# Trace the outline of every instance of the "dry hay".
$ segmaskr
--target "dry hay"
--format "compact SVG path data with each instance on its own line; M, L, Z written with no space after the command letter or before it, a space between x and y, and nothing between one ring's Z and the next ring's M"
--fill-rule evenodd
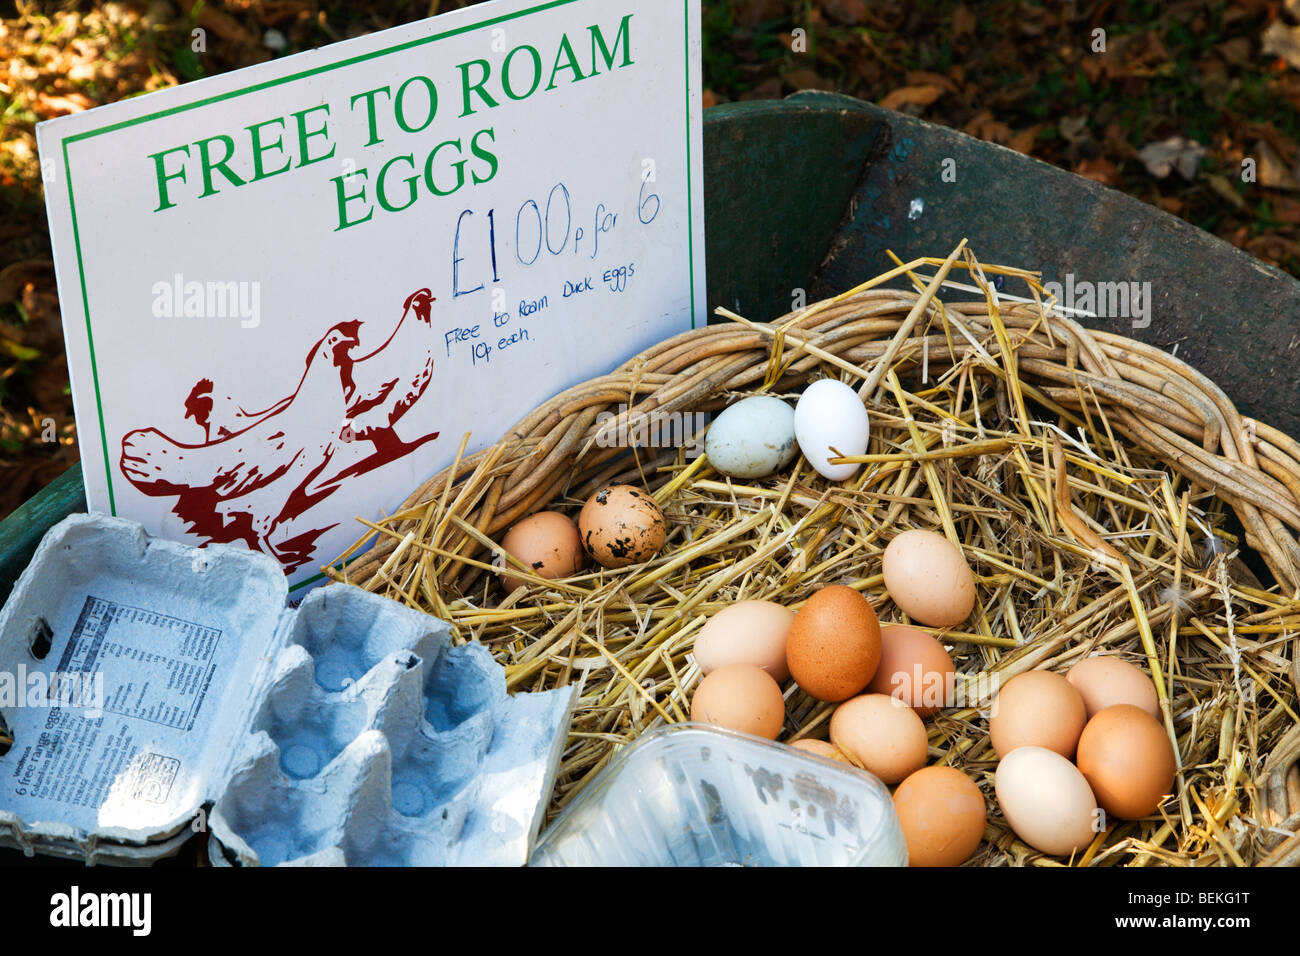
M330 574L450 620L460 641L480 640L505 667L511 692L582 685L550 812L565 807L623 745L657 724L685 720L699 672L688 655L707 617L740 598L764 598L796 608L818 587L844 583L867 595L884 621L906 620L884 591L880 570L883 546L907 527L933 529L960 545L977 576L977 609L958 629L930 630L950 648L959 673L957 703L929 720L930 763L956 766L977 781L989 802L989 827L972 865L1239 865L1300 863L1300 742L1296 632L1300 622L1300 445L1266 425L1243 418L1217 387L1191 368L1144 343L1086 329L1052 311L1035 272L978 264L963 244L946 259L916 259L844 294L760 326L719 309L733 321L682 334L538 407L497 444L465 457L418 489L395 515L375 525L345 557L375 545ZM1034 668L1062 671L1095 652L1120 656L1153 675L1180 763L1173 796L1148 820L1114 821L1072 862L1045 857L1019 841L1002 820L991 792L996 764L984 715L996 682ZM871 444L854 479L828 483L801 459L784 472L758 482L732 481L683 448L617 448L611 436L680 413L711 411L758 392L794 400L808 380L832 375L860 389L872 419ZM534 585L505 595L496 572L506 558L495 542L519 518L548 506L575 515L596 486L622 480L652 489L671 526L668 542L656 559L618 571L595 570L558 582L546 582L509 560ZM786 740L826 736L831 709L788 682ZM967 269L985 301L941 303L934 295L952 267ZM1025 282L1033 303L1010 303L987 282L993 273ZM909 276L919 294L879 288L897 276ZM1255 568L1278 583L1265 587L1242 559L1248 547Z

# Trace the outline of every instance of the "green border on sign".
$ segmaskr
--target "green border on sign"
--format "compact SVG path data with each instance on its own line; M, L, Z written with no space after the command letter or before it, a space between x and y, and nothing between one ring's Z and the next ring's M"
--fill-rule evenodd
M70 144L252 93L258 92L441 40L580 1L576 0L550 0L532 7L483 20L450 30L239 89L62 138L61 143L89 354L111 515L116 516L113 476L106 433L79 232L68 149ZM688 262L690 291L691 329L696 327L693 235L694 231L692 185L690 107L690 0L683 0L685 54L687 187L688 207ZM291 592L321 580L326 575L318 574L291 587Z

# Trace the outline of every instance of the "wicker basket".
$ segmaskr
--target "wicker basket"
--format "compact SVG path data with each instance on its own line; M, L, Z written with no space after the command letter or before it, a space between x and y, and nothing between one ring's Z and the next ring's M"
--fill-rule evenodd
M514 521L548 506L571 511L599 485L617 481L646 484L663 503L697 475L679 448L631 451L608 440L620 426L634 428L655 416L718 410L745 393L790 394L814 378L831 374L860 387L874 420L902 420L885 376L929 377L960 366L993 389L995 416L1013 433L1031 434L1030 408L1049 417L1068 411L1123 435L1116 443L1159 460L1194 493L1213 494L1232 507L1251 548L1277 583L1261 620L1276 622L1267 631L1231 633L1231 647L1189 631L1194 612L1156 597L1166 566L1154 566L1140 536L1107 541L1096 536L1106 517L1082 521L1067 504L1058 543L1070 561L1094 551L1092 572L1112 583L1126 574L1130 593L1142 596L1141 622L1121 619L1112 608L1094 621L1051 623L1013 646L953 644L969 653L958 666L1010 675L1036 667L1062 666L1081 646L1117 651L1126 646L1173 678L1166 718L1178 739L1184 764L1193 753L1198 765L1180 777L1182 807L1116 834L1084 856L1084 863L1300 863L1300 730L1295 723L1300 677L1300 443L1266 424L1243 417L1215 384L1178 359L1139 341L1088 329L1034 305L974 302L941 305L925 295L871 287L810 306L765 326L738 321L696 329L663 342L604 376L565 391L528 414L495 445L462 458L419 488L399 511L357 544L379 539L335 576L453 619L464 638L482 637L505 665L513 688L553 687L574 680L578 651L609 657L611 684L585 688L555 805L562 806L600 769L622 740L672 716L668 688L686 691L692 678L663 653L672 677L640 669L611 651L602 631L570 635L583 594L603 584L607 606L637 609L635 597L609 595L615 572L589 575L576 593L535 588L503 601L488 549ZM985 730L972 710L941 724L931 743L990 790L992 764ZM1052 862L1030 852L993 814L978 863ZM835 492L805 468L800 488L824 496ZM870 566L853 582L876 600ZM1185 691L1179 683L1184 667L1203 667ZM825 726L812 705L802 710L808 726ZM1171 558L1178 571L1195 560L1180 550ZM683 668L688 639L673 650ZM687 613L666 629L688 627ZM1050 481L1045 440L1042 477ZM879 459L891 457L873 436Z

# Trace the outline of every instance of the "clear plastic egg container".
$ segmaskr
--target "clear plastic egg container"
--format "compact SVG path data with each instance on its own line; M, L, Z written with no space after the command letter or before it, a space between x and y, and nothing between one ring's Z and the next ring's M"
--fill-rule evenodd
M800 750L756 737L698 723L682 723L650 731L619 753L540 838L529 863L535 866L906 866L906 846L889 791L876 777Z

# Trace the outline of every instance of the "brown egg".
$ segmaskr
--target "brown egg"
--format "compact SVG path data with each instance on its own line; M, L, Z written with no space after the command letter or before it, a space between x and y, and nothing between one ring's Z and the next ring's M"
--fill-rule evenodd
M603 487L589 498L580 512L578 523L582 541L587 552L605 568L619 568L651 559L663 545L666 537L666 523L660 508L649 493L628 485Z
M815 591L796 614L787 638L786 655L790 673L805 692L820 700L836 702L845 700L864 689L875 674L881 653L880 626L875 610L867 599L850 587L835 585Z
M1066 679L1078 690L1084 701L1089 719L1104 708L1120 704L1128 704L1139 707L1156 719L1160 718L1159 698L1153 682L1139 667L1115 657L1104 656L1088 658L1077 663L1067 672Z
M821 740L805 738L790 744L792 748L802 750L852 766L851 761L837 748L828 742Z
M1053 751L1072 760L1087 717L1083 699L1071 684L1061 675L1046 671L1029 671L1012 678L1003 685L993 702L989 724L992 746L1000 759L1013 750L1025 746L1039 746Z
M1127 819L1140 818L1154 813L1165 795L1170 793L1177 768L1173 747L1163 725L1141 708L1126 704L1120 704L1100 710L1087 724L1079 740L1077 765L1089 784L1102 808L1112 815Z
M897 535L886 548L882 560L882 571L886 588L896 605L912 618L933 627L952 627L966 619L973 609L976 595L974 577L961 551L940 534L914 528Z
M767 671L779 682L789 678L786 654L787 637L795 615L790 609L770 601L760 600L746 600L729 605L708 619L696 638L693 653L702 673L706 675L718 667L733 663L751 663Z
M749 664L734 664L719 668L703 678L692 696L691 719L775 740L779 735L785 720L784 701L780 686L765 670Z
M542 578L552 579L567 577L575 573L581 568L585 558L578 529L570 518L555 511L544 511L532 515L515 524L501 541L503 549ZM527 582L519 576L510 574L508 568L501 578L506 590L511 591Z
M897 788L893 798L907 845L910 865L917 867L953 867L965 862L978 847L983 836L986 820L985 801L977 785L964 773L951 767L933 766L920 769L908 776Z
M943 707L952 706L955 693L955 669L950 655L938 640L921 630L906 625L886 624L881 626L881 658L875 674L867 687L868 692L892 695L910 706L922 717L928 717Z
M866 693L840 705L832 715L830 727L831 742L855 763L874 774L885 783L897 783L924 765L928 751L927 733L924 724L912 709L890 696Z

